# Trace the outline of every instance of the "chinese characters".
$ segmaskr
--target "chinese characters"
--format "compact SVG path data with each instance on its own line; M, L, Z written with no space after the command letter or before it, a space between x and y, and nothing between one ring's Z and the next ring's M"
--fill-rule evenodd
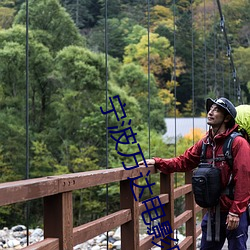
M124 162L122 162L122 165L125 170L129 170L134 169L139 167L138 160L137 156L143 159L146 168L148 167L141 148L140 144L137 142L136 137L137 133L134 132L131 126L132 121L131 119L126 123L123 119L127 117L125 110L126 104L121 102L119 95L113 96L113 100L110 96L109 99L112 109L105 111L100 106L101 113L105 115L109 114L114 112L117 122L121 122L121 129L119 129L119 126L108 127L108 129L110 136L115 142L115 149L120 156L127 157L133 157L135 164L132 166L126 166ZM145 207L145 211L141 215L144 222L146 226L151 225L151 222L157 220L162 217L166 215L163 208L164 204L161 203L159 196L158 196L142 201L142 203ZM142 196L145 190L148 189L151 195L153 195L152 187L156 183L149 183L148 177L150 174L150 170L148 170L145 177L141 171L139 176L133 178L127 177L130 181L130 188L134 197L135 201L139 200ZM164 247L158 244L159 240L164 243L169 245L171 244L164 240L167 238L174 241L178 243L178 241L168 236L170 234L173 232L171 227L168 221L167 221L155 226L154 225L150 231L150 227L147 227L148 231L147 230L148 235L152 235L152 244L159 247L164 248ZM126 145L136 145L139 150L134 153L126 154L119 151L119 144ZM136 197L134 190L134 186L140 189L139 196L140 197ZM140 185L135 181L140 179L146 183L144 185ZM174 247L167 249L179 249L179 245L175 245ZM148 217L151 221L146 221ZM123 115L119 116L120 112Z

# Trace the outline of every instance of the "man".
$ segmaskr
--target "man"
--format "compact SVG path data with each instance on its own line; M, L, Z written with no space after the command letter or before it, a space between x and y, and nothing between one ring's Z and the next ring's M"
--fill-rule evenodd
M212 241L207 241L207 226L208 214L207 212L202 221L202 231L201 250L221 250L227 237L228 241L228 250L247 250L246 242L248 235L248 228L247 207L250 200L250 147L248 142L240 136L235 137L232 145L233 165L232 174L229 166L225 160L216 161L212 159L223 157L223 146L226 139L232 132L238 130L238 126L235 122L236 114L236 110L234 106L228 99L222 97L216 100L207 99L206 103L207 115L207 124L211 126L204 138L188 149L183 154L178 157L169 159L155 158L146 160L147 164L155 165L160 171L166 174L177 172L182 172L189 171L197 167L200 162L200 158L202 150L202 144L207 143L206 157L207 161L211 161L216 167L221 169L221 184L224 191L230 181L231 175L234 187L233 198L229 198L226 192L221 195L220 200L220 234L219 241L215 241L215 218L214 211L211 212L212 232ZM143 162L138 163L143 165Z

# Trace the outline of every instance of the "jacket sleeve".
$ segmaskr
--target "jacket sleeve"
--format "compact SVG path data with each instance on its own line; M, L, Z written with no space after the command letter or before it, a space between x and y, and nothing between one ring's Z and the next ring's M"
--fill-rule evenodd
M202 139L188 149L181 155L177 157L168 159L165 159L154 157L155 163L156 168L160 170L162 172L166 174L172 173L175 172L184 172L188 171L197 167L200 161L201 150L202 144Z
M250 200L250 146L248 142L243 138L239 136L238 135L233 142L232 148L232 152L234 161L233 164L233 176L235 185L234 190L234 200L229 211L240 215L245 211Z

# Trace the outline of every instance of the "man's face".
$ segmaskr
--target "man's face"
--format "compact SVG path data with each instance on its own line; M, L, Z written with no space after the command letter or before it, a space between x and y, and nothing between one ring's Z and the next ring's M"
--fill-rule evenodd
M224 110L222 108L215 104L213 104L210 109L208 113L207 114L207 124L215 128L220 126L224 121L225 117Z

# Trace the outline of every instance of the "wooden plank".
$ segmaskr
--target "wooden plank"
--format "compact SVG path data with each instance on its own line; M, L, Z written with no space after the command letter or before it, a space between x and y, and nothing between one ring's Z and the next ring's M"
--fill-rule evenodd
M175 218L174 223L174 229L177 229L178 228L192 217L192 211L190 210L188 210L184 212L177 217Z
M203 210L203 208L196 204L195 209L196 214L197 213Z
M196 250L196 209L196 205L193 194L191 191L190 193L186 194L185 197L185 210L190 210L192 211L192 215L190 219L186 222L186 237L191 236L195 239L192 243L187 249L190 250ZM188 184L192 183L191 182L192 173L191 171L185 173L185 182Z
M161 218L161 223L167 221L168 221L173 231L174 223L174 178L173 174L166 175L162 173L160 175L160 194L165 194L165 193L169 194L169 201L168 203L164 205L163 209L165 214L165 216ZM167 249L174 246L174 241L171 241L169 238L165 237L164 240L165 241L169 243L169 244L162 243L162 246ZM174 234L172 233L168 235L172 238L174 238Z
M58 194L53 196L45 197L44 200L44 238L59 238L60 249L67 250L73 250L73 217L72 196L72 192L65 192L67 193Z
M169 202L169 195L167 194L162 194L158 196L160 198L161 202L161 204L165 204ZM145 206L141 201L139 204L139 212L140 214L146 210ZM154 206L158 206L159 204L158 200L154 200ZM150 210L153 206L153 204L149 203L148 206L148 207Z
M129 176L130 178L140 176L140 173L142 173L144 177L149 170L150 170L150 174L156 173L155 167L149 165L147 169L145 166L143 166L129 170L124 170L124 168L119 168L100 170L84 172L71 174L63 175L58 176L59 180L59 186L60 192L62 192L79 189L91 187L114 182L119 182L123 180L127 180Z
M140 250L146 250L150 249L154 246L151 242L152 240L152 236L147 236L147 237L140 241ZM186 237L179 245L178 243L179 249L184 250L188 249L188 247L192 244L193 240L192 236L190 236ZM158 240L158 243L155 239L154 242L159 244L160 240ZM170 248L166 248L164 249L168 249Z
M85 242L90 239L94 238L96 236L113 229L127 222L131 221L131 213L130 209L124 209L119 211L103 217L91 222L85 224L74 228L73 231L73 240L74 246L81 243Z
M59 239L53 238L47 238L42 241L32 244L26 247L22 248L24 250L59 250Z
M0 186L0 206L16 203L44 197L44 196L53 195L57 193L58 193L58 181L56 177L55 178L51 177L46 177L42 178L36 178L27 180L23 180L5 183L1 183Z
M138 249L142 250L146 250L151 249L154 245L150 242L152 242L152 235L151 237L150 235L146 237L140 241L140 248ZM159 241L160 241L160 239L158 240L154 240L155 244L156 243Z
M171 229L176 229L179 227L192 217L192 212L193 211L190 210L186 211L177 217L175 218L174 223L174 227ZM141 240L140 243L140 250L147 250L154 246L151 242L152 240L152 236L148 236ZM182 247L179 249L187 249L192 243L192 238L191 236L187 236L184 241L180 244L178 245ZM198 230L197 231L197 235L199 235L200 234ZM161 240L157 241L155 240L156 244L157 243Z
M182 250L186 250L190 248L190 247L193 243L193 237L191 236L186 237L179 245L179 248ZM194 243L195 245L195 242Z
M120 203L121 209L130 209L131 213L131 221L130 221L126 223L121 226L121 249L138 250L139 250L139 203L138 199L139 195L138 189L134 185L133 187L133 193L132 191L130 187L130 180L125 180L120 182ZM138 185L138 179L133 182ZM136 201L133 195L134 191L135 196L137 200Z
M114 182L118 182L122 180L125 180L129 177L136 177L140 175L140 171L145 176L149 169L151 174L156 173L155 167L149 165L147 168L143 166L128 171L123 168L118 168L112 169L83 172L78 173L61 175L57 176L50 176L41 178L37 178L4 183L0 183L0 206L26 201L34 199L41 198L59 193L64 192L86 188Z
M176 199L183 195L184 195L192 191L192 186L191 184L187 184L185 185L184 185L175 189L174 192L174 199Z
M202 229L200 225L196 228L196 235L197 237L200 236L201 232L202 234Z

